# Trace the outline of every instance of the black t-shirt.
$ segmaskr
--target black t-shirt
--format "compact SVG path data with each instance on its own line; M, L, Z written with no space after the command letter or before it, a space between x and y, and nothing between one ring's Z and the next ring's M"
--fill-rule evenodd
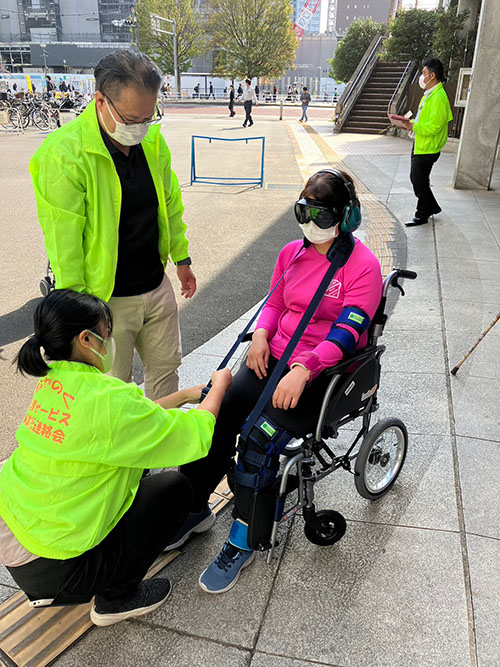
M131 296L143 294L157 288L163 279L164 268L159 255L158 200L153 180L141 145L131 146L128 157L114 146L105 132L101 129L103 140L113 160L121 185L122 197L119 227L118 258L113 296Z

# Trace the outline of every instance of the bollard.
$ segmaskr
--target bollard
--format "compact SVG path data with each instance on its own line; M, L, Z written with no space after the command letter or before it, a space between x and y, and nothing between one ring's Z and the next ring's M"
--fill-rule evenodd
M283 99L281 99L280 102L280 115L279 120L282 120L283 118Z

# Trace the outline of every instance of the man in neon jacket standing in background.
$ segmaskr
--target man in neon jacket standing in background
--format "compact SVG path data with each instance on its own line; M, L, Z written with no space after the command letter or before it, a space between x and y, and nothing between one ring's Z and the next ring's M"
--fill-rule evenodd
M137 349L145 366L145 393L154 400L177 391L181 352L177 304L172 286L164 271L168 259L176 264L182 295L189 299L196 291L196 279L191 269L179 182L171 167L170 153L161 132L157 99L161 81L160 71L146 55L130 50L118 50L102 58L95 69L96 87L95 98L78 118L51 134L36 152L30 163L39 219L45 238L47 252L55 278L56 289L68 288L93 294L108 302L112 310L117 351L111 374L127 382L131 380L133 352Z
M430 216L438 214L442 210L436 200L430 187L430 174L433 166L440 156L440 152L446 143L448 136L448 124L453 118L448 98L443 86L444 79L444 72L442 62L438 59L433 58L425 61L419 83L424 92L415 120L407 122L407 129L414 131L415 139L411 159L411 165L410 178L418 201L415 214L412 220L406 223L407 227L417 226L427 223Z

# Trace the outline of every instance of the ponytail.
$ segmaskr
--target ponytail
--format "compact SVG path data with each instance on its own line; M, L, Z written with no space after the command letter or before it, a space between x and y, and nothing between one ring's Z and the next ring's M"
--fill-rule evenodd
M31 336L23 345L19 351L15 359L15 363L17 364L17 370L24 375L29 375L37 377L43 377L48 373L49 368L42 356L41 351L41 343L37 336Z
M34 314L34 334L22 346L14 361L20 373L40 377L45 376L50 369L42 355L41 348L43 348L45 356L50 360L63 360L67 361L71 359L74 338L86 329L95 331L101 321L112 331L112 314L108 304L97 297L83 292L78 292L68 289L54 290L38 304Z

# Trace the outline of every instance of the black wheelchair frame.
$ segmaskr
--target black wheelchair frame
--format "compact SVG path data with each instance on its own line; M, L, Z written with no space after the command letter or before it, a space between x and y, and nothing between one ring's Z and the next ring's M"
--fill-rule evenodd
M369 343L362 351L325 372L332 376L323 399L315 431L291 442L284 450L285 464L276 482L275 510L270 539L259 544L259 550L268 551L267 560L271 561L276 546L279 525L302 510L305 536L313 543L322 546L334 544L345 534L346 521L340 513L333 510L316 511L314 500L314 484L341 467L353 474L357 491L364 498L375 500L383 496L394 484L404 464L408 441L407 429L401 419L387 418L370 427L371 416L378 408L377 396L380 377L380 359L386 348L377 344L389 316L385 312L389 287L397 287L404 296L404 290L397 280L401 278L416 279L417 273L400 269L393 269L384 280L381 300L369 332ZM332 438L337 439L339 428L359 418L363 419L362 424L353 442L344 454L336 456L325 440ZM295 490L298 494L297 503L285 510L286 497ZM385 442L385 434L391 434L389 441ZM361 439L359 449L354 451ZM253 529L250 522L249 533Z

